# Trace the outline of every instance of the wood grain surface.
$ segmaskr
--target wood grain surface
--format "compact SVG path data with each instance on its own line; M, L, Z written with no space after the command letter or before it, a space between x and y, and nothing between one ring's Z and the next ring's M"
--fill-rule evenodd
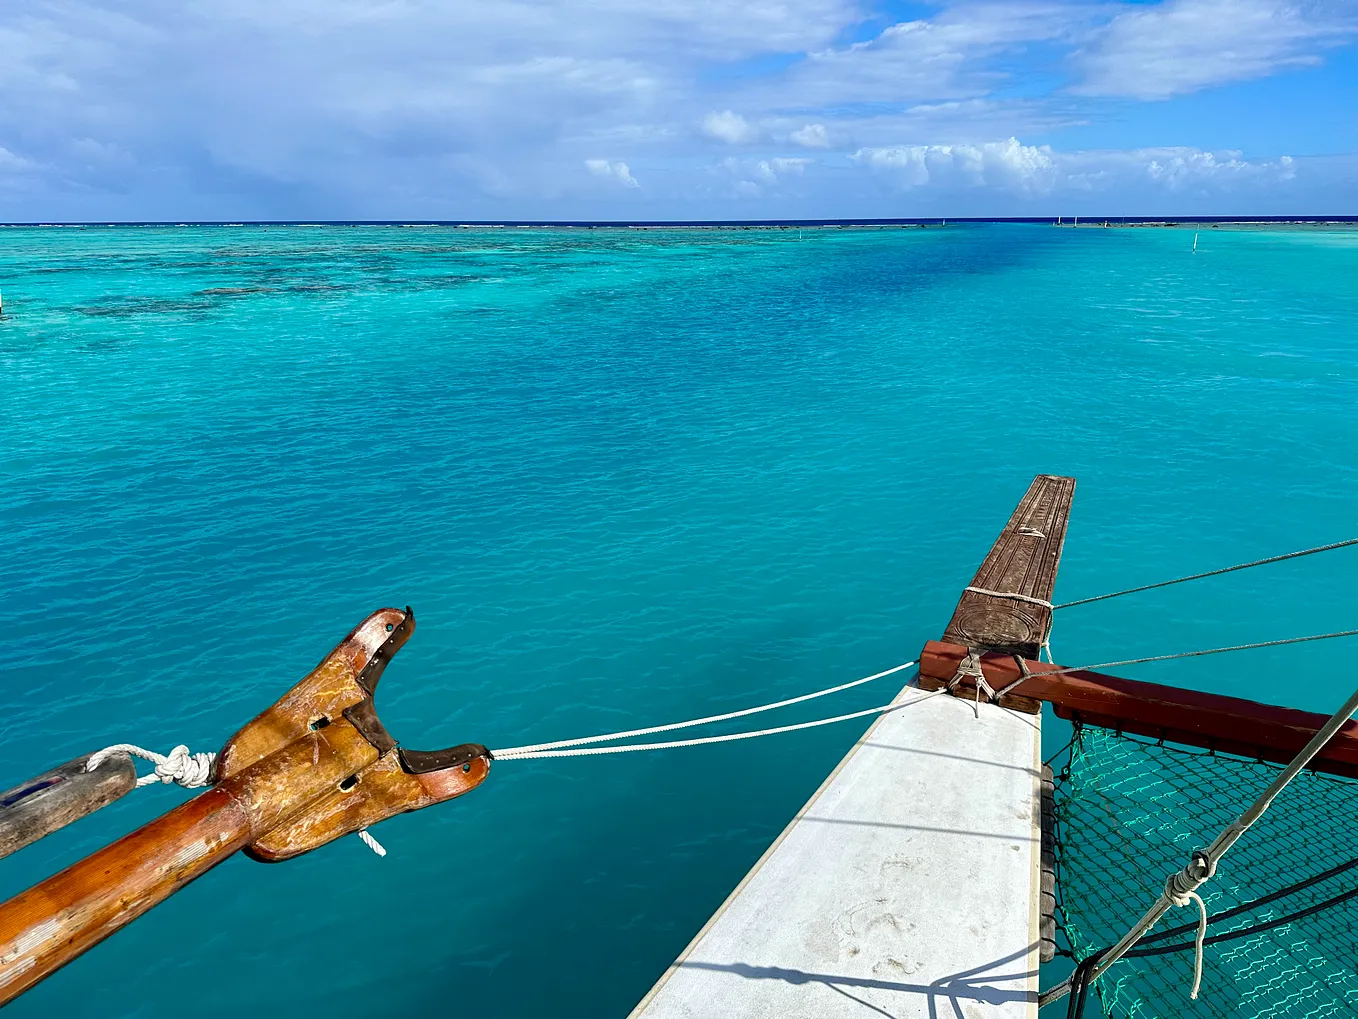
M120 753L108 756L93 773L86 770L87 754L43 773L0 794L0 859L85 816L115 800L135 788L137 779L135 766L127 754Z
M1009 594L1016 594L1051 601L1075 489L1075 479L1050 475L1037 475L968 586ZM942 638L947 642L989 650L999 650L1035 659L1051 628L1052 609L1032 602L964 591Z

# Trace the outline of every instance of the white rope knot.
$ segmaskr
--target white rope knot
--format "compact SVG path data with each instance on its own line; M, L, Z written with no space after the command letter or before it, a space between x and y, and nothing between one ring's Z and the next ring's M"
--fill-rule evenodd
M974 648L969 648L966 657L960 662L954 675L945 688L953 692L963 678L969 678L973 680L975 695L973 707L976 718L979 719L979 698L983 688L989 700L993 700L995 696L994 691L989 685L982 668L980 651Z
M86 772L93 772L107 759L118 754L136 756L155 764L154 773L138 778L136 785L140 787L157 783L168 784L174 783L186 788L199 788L211 784L212 767L217 755L210 752L192 753L186 745L175 746L167 756L130 744L117 744L99 751L89 757L86 763Z
M197 788L207 786L210 782L211 771L216 755L209 752L191 753L186 745L178 745L172 749L163 761L157 762L154 772L154 779L164 784L176 783L185 788ZM139 780L139 784L150 784L151 775Z
M1195 958L1194 979L1190 997L1193 1001L1198 998L1202 979L1204 942L1208 923L1208 916L1204 901L1195 890L1215 875L1216 859L1201 851L1195 851L1192 855L1192 862L1182 871L1174 874L1167 880L1164 895L1175 907L1186 907L1195 903L1199 910L1199 920L1195 941Z

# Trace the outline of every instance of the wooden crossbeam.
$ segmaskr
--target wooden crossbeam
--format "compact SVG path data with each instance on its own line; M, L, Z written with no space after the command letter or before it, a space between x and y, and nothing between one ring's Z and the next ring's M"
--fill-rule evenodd
M1086 671L1047 676L1063 667L1030 660L1024 663L1031 674L1001 699L1001 705L1022 708L1042 702L1051 703L1057 716L1091 725L1215 751L1281 763L1289 762L1327 721L1329 716L1232 697L1187 690ZM920 656L920 686L935 690L953 678L969 649L959 644L930 641ZM1311 765L1314 770L1358 778L1358 722L1350 721L1338 732ZM992 652L981 657L988 684L997 691L1020 679L1022 673L1014 656ZM956 691L959 696L975 697L974 682L963 677Z
M968 590L963 593L943 637L944 642L1035 658L1051 627L1051 609L1039 603L1051 601L1075 487L1074 478L1038 474L1033 481L969 586L1005 595L1020 595L1038 602Z

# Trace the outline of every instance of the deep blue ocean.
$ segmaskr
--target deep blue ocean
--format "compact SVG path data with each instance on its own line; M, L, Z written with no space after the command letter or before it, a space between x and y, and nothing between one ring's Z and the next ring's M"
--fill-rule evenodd
M0 230L0 610L9 636L0 722L0 789L109 742L211 750L296 681L372 609L412 604L420 629L388 670L377 700L386 726L408 746L511 745L661 723L777 699L892 667L940 634L960 593L1034 473L1074 474L1079 483L1056 596L1070 599L1358 535L1358 230L1254 228L1189 230L950 224L946 229L622 231L350 227ZM443 1014L620 1018L641 997L867 725L863 720L761 740L651 754L502 763L472 795L374 828L390 855L380 860L353 837L276 867L234 858L20 999L11 1016L60 1017ZM1063 612L1056 621L1055 659L1073 665L1358 626L1357 548ZM1329 642L1123 669L1123 674L1328 712L1354 686L1353 643ZM191 795L156 785L0 862L0 896L9 896ZM895 691L894 679L753 720L761 726L871 706Z

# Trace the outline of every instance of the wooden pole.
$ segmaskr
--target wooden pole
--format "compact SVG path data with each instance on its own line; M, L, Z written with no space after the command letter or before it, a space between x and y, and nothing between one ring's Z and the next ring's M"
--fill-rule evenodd
M350 723L341 719L298 739L136 831L0 905L0 1004L8 1002L256 839L291 819L379 756L377 749Z
M999 650L1035 659L1049 634L1053 611L1040 603L1051 600L1065 537L1075 486L1074 478L1045 475L1036 476L973 579L970 586L997 594L964 591L943 636L943 641L986 650Z
M136 787L137 777L135 768L128 754L115 754L108 757L93 771L87 771L89 753L0 793L0 859L25 847L68 824L112 802Z
M239 850L265 862L288 859L391 816L455 798L477 786L489 775L490 759L484 746L468 744L423 753L398 747L377 718L372 698L383 668L414 630L413 612L389 608L376 611L350 633L308 676L228 740L214 762L214 787L131 834L0 905L0 1006L24 991ZM89 775L80 770L78 808L56 818L58 800L46 803L48 815L34 839L99 805L93 801L135 781L135 773L124 755L121 768L105 765ZM29 782L18 789L18 801L28 801L34 793ZM49 774L63 776L81 760Z

